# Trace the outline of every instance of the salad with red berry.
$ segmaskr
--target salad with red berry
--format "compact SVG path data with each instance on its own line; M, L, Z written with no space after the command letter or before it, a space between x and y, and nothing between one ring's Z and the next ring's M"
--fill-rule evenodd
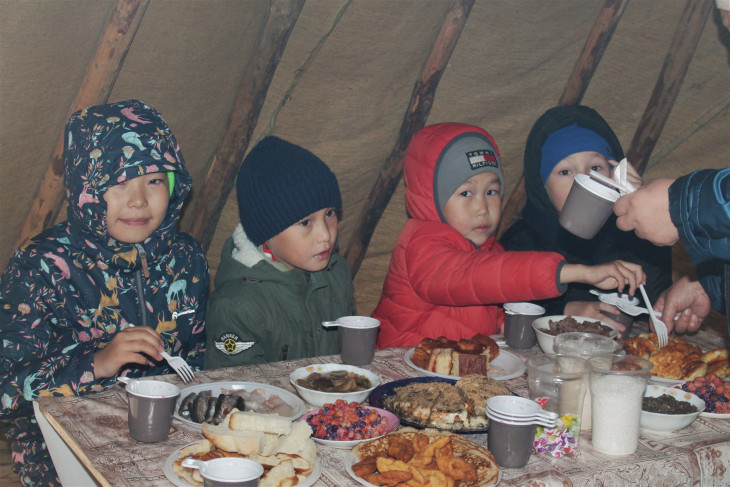
M730 382L722 379L714 374L709 374L711 375L698 377L681 385L682 390L692 393L703 399L706 405L704 413L730 414Z
M347 402L339 398L334 404L328 403L318 410L305 416L305 419L313 431L312 437L316 439L335 441L355 441L375 438L381 436L394 429L398 425L393 425L389 419L385 417L387 411L364 406L356 402Z

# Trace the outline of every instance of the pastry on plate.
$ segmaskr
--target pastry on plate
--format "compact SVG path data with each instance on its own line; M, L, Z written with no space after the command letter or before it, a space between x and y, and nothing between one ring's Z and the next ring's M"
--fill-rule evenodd
M486 428L488 424L486 416L486 402L491 396L512 394L503 383L482 375L470 375L461 378L456 383L432 381L428 382L414 382L395 389L394 394L385 400L385 406L403 419L420 426L451 430L465 430Z

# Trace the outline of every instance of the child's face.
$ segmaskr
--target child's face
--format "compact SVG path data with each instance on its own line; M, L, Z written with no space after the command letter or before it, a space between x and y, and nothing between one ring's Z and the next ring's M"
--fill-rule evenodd
M307 271L320 271L326 267L333 252L338 233L338 216L335 208L326 208L313 213L294 224L266 242L273 255L288 269L298 268Z
M573 183L575 174L584 174L588 175L590 170L598 172L605 176L610 176L610 170L611 166L604 156L598 152L586 151L573 154L561 160L553 169L545 183L546 190L556 210L560 213L563 207Z
M501 217L501 210L500 183L498 175L492 172L483 172L472 177L460 185L449 198L443 208L443 213L447 223L458 231L466 238L478 246L482 245L495 233Z
M140 243L153 233L162 223L166 215L169 201L168 181L165 172L157 172L143 175L109 187L103 197L107 204L106 216L108 232L116 240L127 243Z

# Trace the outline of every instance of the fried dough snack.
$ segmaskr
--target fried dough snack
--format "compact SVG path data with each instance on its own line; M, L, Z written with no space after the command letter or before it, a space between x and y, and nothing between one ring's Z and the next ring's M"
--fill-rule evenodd
M498 479L499 468L490 452L481 446L452 433L430 429L421 431L407 427L375 440L356 446L353 451L360 461L352 466L353 473L374 485L383 486L416 487L484 487L494 485Z
M730 376L730 366L727 349L716 349L703 354L700 348L688 342L682 337L669 337L669 342L667 346L658 349L656 333L647 333L629 339L625 342L623 347L627 354L639 356L650 361L653 365L652 375L664 378L682 380L689 380L715 372L718 377L723 378Z

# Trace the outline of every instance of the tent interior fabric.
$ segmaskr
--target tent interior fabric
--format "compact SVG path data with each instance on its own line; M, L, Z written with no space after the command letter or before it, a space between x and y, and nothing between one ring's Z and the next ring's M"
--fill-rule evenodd
M338 176L344 207L340 228L340 251L345 254L381 170L396 147L416 82L427 62L451 9L460 3L472 6L430 100L425 124L457 120L483 127L495 137L503 157L506 188L503 205L520 182L525 141L532 124L545 110L557 104L596 20L607 5L620 4L621 16L579 103L595 107L611 124L627 152L646 112L663 67L672 58L671 45L688 6L705 2L645 0L590 2L580 0L503 2L444 0L312 0L304 2L291 30L251 131L248 150L265 135L273 134L301 145L321 157ZM0 234L0 258L4 267L16 245L70 115L109 18L120 4L138 4L140 20L102 102L137 98L159 109L175 133L195 184L181 223L184 229L203 198L201 190L228 125L242 78L260 53L256 44L267 22L287 1L237 0L42 0L36 1L0 0L0 193L3 230ZM698 168L726 168L730 151L730 35L721 23L713 1L710 9L678 92L658 138L653 141L644 178L677 177ZM403 182L399 181L378 223L355 278L358 312L369 315L377 303L393 246L406 219ZM219 214L207 253L213 275L218 267L222 245L239 221L234 188ZM65 208L61 208L54 221L65 220ZM224 186L224 180L209 183Z

